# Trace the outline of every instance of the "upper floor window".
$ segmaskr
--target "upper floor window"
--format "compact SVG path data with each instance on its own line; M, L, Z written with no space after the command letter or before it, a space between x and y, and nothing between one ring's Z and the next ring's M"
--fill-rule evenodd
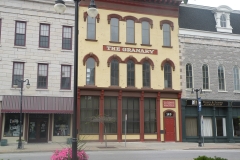
M171 40L170 25L168 24L163 24L163 46L171 46Z
M238 66L234 66L233 70L234 74L234 90L238 90L236 91L240 90L240 85L239 72L239 67Z
M135 86L135 65L133 61L131 60L130 59L127 63L127 86Z
M118 60L114 59L111 61L111 85L115 85L118 86L119 84L119 64Z
M203 81L203 89L209 89L209 78L208 67L205 63L202 67Z
M95 40L96 38L96 18L93 18L89 16L87 16L87 39L90 39Z
M39 41L39 47L45 48L49 48L50 40L50 25L48 24L40 24L40 28Z
M221 27L226 27L226 18L225 14L222 14L220 18L220 23Z
M193 84L192 69L192 65L191 64L187 64L186 67L186 88L193 88Z
M164 66L164 87L167 88L172 88L172 76L171 65L169 63L165 63Z
M62 35L63 33L62 38L62 49L71 50L72 50L72 27L68 26L63 26L63 31Z
M135 24L133 20L127 20L126 24L127 28L126 34L127 42L128 43L135 43Z
M48 64L38 64L38 71L37 84L37 88L41 88L46 89L48 84Z
M95 60L92 58L88 58L88 60L86 62L86 84L89 85L95 85Z
M16 21L15 30L15 45L18 46L25 46L26 42L26 22Z
M142 66L143 76L143 87L150 87L150 66L149 62L145 61Z
M118 42L119 42L119 19L115 18L111 18L110 24L111 28L111 40L109 41Z
M219 90L225 90L225 82L224 77L225 79L223 66L219 66L218 69L218 74L219 86Z
M71 89L71 66L69 65L62 65L61 68L61 89Z
M150 44L150 26L149 22L145 21L143 21L142 24L142 44Z
M24 63L22 62L13 62L13 71L12 82L12 86L15 84L19 85L18 86L19 89L21 87L21 83L17 80L23 80L24 78Z

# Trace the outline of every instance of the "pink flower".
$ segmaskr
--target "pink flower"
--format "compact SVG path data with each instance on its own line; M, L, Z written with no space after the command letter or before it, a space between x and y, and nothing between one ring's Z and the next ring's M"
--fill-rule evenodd
M65 148L61 150L58 150L54 151L53 155L51 156L51 160L72 160L72 148ZM78 160L88 160L88 156L84 150L78 150L77 153Z

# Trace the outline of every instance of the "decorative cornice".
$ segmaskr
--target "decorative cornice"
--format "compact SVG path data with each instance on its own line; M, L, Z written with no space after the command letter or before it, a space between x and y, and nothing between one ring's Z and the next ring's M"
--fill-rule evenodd
M144 21L150 22L148 23L152 26L150 27L153 28L153 20L149 18L145 17L141 18L140 17L139 22L142 23Z
M86 12L84 12L83 19L84 17L84 21L85 23L88 15L88 13ZM96 16L97 22L98 24L100 20L100 15L99 14Z
M126 58L123 62L127 63L130 59L131 60L136 64L140 64L139 63L136 58L131 55L130 56Z
M114 59L118 60L119 63L123 62L121 58L115 54L111 56L110 56L107 61L107 63L108 67L109 67L112 60Z
M154 64L152 60L148 57L147 56L140 61L141 65L142 64L146 61L150 63L149 64L152 66L152 70L154 70Z
M163 62L162 60L161 67L162 71L163 69L165 64L168 63L169 63L173 70L174 72L175 70L175 65L172 60L171 60L168 58L166 58Z
M116 18L120 21L124 20L123 19L122 16L121 16L117 14L109 14L107 20L108 20L108 24L110 24L111 18Z
M162 29L164 23L165 24L169 24L172 29L173 32L174 27L174 23L172 21L168 20L163 20L161 21L160 22L160 29Z

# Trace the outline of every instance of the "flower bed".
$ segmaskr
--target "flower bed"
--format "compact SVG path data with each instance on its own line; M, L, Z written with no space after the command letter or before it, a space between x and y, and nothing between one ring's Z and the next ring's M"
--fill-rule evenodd
M61 150L56 150L52 156L51 155L51 160L72 160L72 148L65 148ZM78 150L77 152L77 156L78 160L88 160L88 156L84 150Z

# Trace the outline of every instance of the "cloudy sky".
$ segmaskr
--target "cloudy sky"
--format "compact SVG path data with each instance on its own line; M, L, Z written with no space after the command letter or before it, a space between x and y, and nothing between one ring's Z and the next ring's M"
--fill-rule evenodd
M240 10L240 0L188 0L189 4L195 4L202 5L206 6L217 7L221 5L226 5L230 7L234 10Z

